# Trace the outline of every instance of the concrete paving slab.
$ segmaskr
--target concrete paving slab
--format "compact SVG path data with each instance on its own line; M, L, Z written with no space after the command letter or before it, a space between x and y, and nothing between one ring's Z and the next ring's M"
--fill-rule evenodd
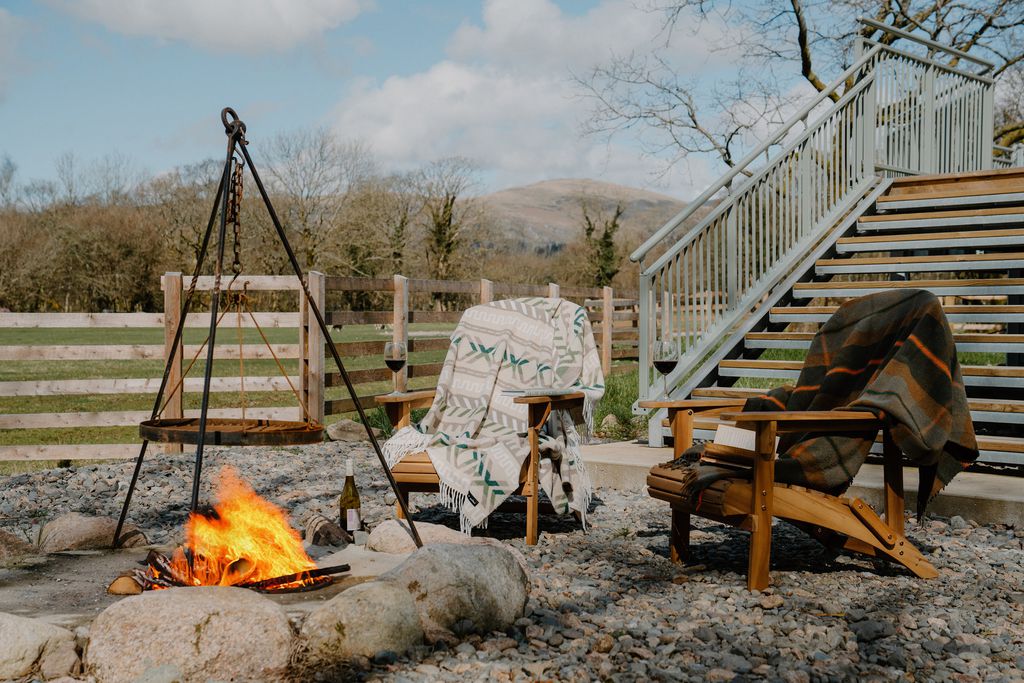
M957 515L984 524L1009 524L1019 528L1024 527L1024 478L991 474L968 472L957 476L945 490L929 506L929 513L946 517ZM582 446L582 455L595 486L641 492L645 490L647 472L652 466L672 459L671 448L653 448L634 442L614 442ZM877 509L882 510L882 500L883 466L870 464L864 466L855 478L848 495L861 498ZM916 495L918 476L916 468L904 468L905 493L908 511L916 510Z

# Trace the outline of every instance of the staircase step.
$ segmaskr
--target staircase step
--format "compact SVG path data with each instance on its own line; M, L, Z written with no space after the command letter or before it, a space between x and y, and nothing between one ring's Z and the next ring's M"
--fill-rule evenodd
M925 233L892 235L888 234L860 237L840 238L836 245L836 253L883 252L927 249L945 249L1024 246L1024 229L998 229L992 230ZM1024 212L1020 215L1024 222Z
M1024 173L1019 169L1007 169L1003 171L986 171L974 173L906 178L892 183L885 196L879 198L876 204L877 210L888 211L930 207L949 207L1005 204L1024 201Z
M843 259L822 259L816 262L815 271L818 275L884 273L984 271L999 271L1024 268L1024 253L999 253L894 257L854 257Z
M1004 225L1024 225L1024 208L1016 206L1002 206L1002 207L950 210L944 211L927 211L915 213L896 213L869 215L858 218L858 231L863 232L914 230L936 228L981 228Z
M927 290L938 296L1016 295L1024 294L1024 278L994 278L992 279L962 280L951 279L939 280L874 281L849 282L799 283L793 287L793 296L797 298L816 298L820 297L839 298L856 297L887 290L913 288Z
M954 340L959 351L997 353L1024 353L1024 335L1018 334L954 334ZM758 332L745 335L745 346L749 348L772 349L808 349L814 334L810 332Z
M724 360L719 363L719 375L729 377L757 377L796 380L803 365L803 361L761 360L741 360ZM1011 388L1024 388L1024 367L1010 366L985 366L963 365L961 369L965 386Z
M949 321L954 324L973 323L988 323L993 324L1016 323L1024 323L1024 306L1018 305L952 305L942 307ZM835 313L839 306L812 306L802 307L773 307L770 312L770 320L774 323L823 323Z

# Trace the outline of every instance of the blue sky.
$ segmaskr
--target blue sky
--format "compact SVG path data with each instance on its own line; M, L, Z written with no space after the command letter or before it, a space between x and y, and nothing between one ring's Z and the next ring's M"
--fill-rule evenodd
M472 158L482 171L483 191L560 177L588 177L659 190L682 197L692 196L710 179L701 159L658 178L663 162L645 156L628 136L607 142L579 134L588 107L568 78L615 54L645 47L658 31L658 17L637 10L633 0L450 0L427 2L388 0L48 0L39 2L0 0L0 149L18 165L18 179L53 178L56 157L70 151L83 166L114 152L128 159L135 170L152 174L221 154L225 138L217 120L222 106L234 106L247 123L257 160L260 139L294 128L326 125L343 138L367 142L384 170L407 170L455 153ZM706 46L696 37L680 40L674 55L699 67L708 60Z

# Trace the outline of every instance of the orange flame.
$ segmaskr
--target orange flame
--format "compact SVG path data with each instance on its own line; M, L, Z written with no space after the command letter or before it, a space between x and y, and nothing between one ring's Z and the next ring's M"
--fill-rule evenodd
M192 512L186 525L187 547L192 556L191 565L182 547L175 551L170 563L175 571L194 585L232 585L251 583L312 570L317 566L304 550L299 533L289 526L287 513L276 505L262 498L230 467L223 467L218 476L217 499L212 516Z

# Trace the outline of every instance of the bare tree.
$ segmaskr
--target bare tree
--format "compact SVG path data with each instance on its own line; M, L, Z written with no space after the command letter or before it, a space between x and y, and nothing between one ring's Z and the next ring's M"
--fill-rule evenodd
M4 154L0 161L0 208L8 208L13 205L15 198L15 190L14 179L18 168L9 155Z
M307 269L317 267L318 255L326 248L353 186L373 173L373 160L366 146L359 142L341 142L327 128L315 128L281 134L272 139L268 147L269 173L275 193L283 200L278 208L286 228L298 237L296 248Z
M731 167L763 126L778 121L790 100L778 93L792 92L801 81L820 92L851 62L850 48L855 34L890 46L900 40L896 35L858 24L855 17L867 16L995 62L992 76L1008 79L1024 58L1024 3L1019 0L973 0L967 3L950 0L758 0L740 3L723 0L651 0L643 9L664 14L663 31L649 52L616 57L576 80L586 96L594 100L593 116L587 128L592 133L614 134L631 129L639 130L648 150L666 153L670 165L693 153L711 153ZM724 85L714 80L683 77L680 67L665 56L680 32L701 30L712 22L727 29L721 32L731 44L717 46L740 55L735 61L741 77ZM1003 145L1024 139L1024 119L1011 108L1003 108L994 139Z
M421 171L418 184L422 205L421 221L424 229L426 259L430 277L437 279L454 279L459 273L457 257L465 242L466 232L473 221L477 208L474 202L465 196L474 184L474 166L469 160L461 157L450 157L431 163ZM450 298L437 294L434 298L435 308L443 308Z

